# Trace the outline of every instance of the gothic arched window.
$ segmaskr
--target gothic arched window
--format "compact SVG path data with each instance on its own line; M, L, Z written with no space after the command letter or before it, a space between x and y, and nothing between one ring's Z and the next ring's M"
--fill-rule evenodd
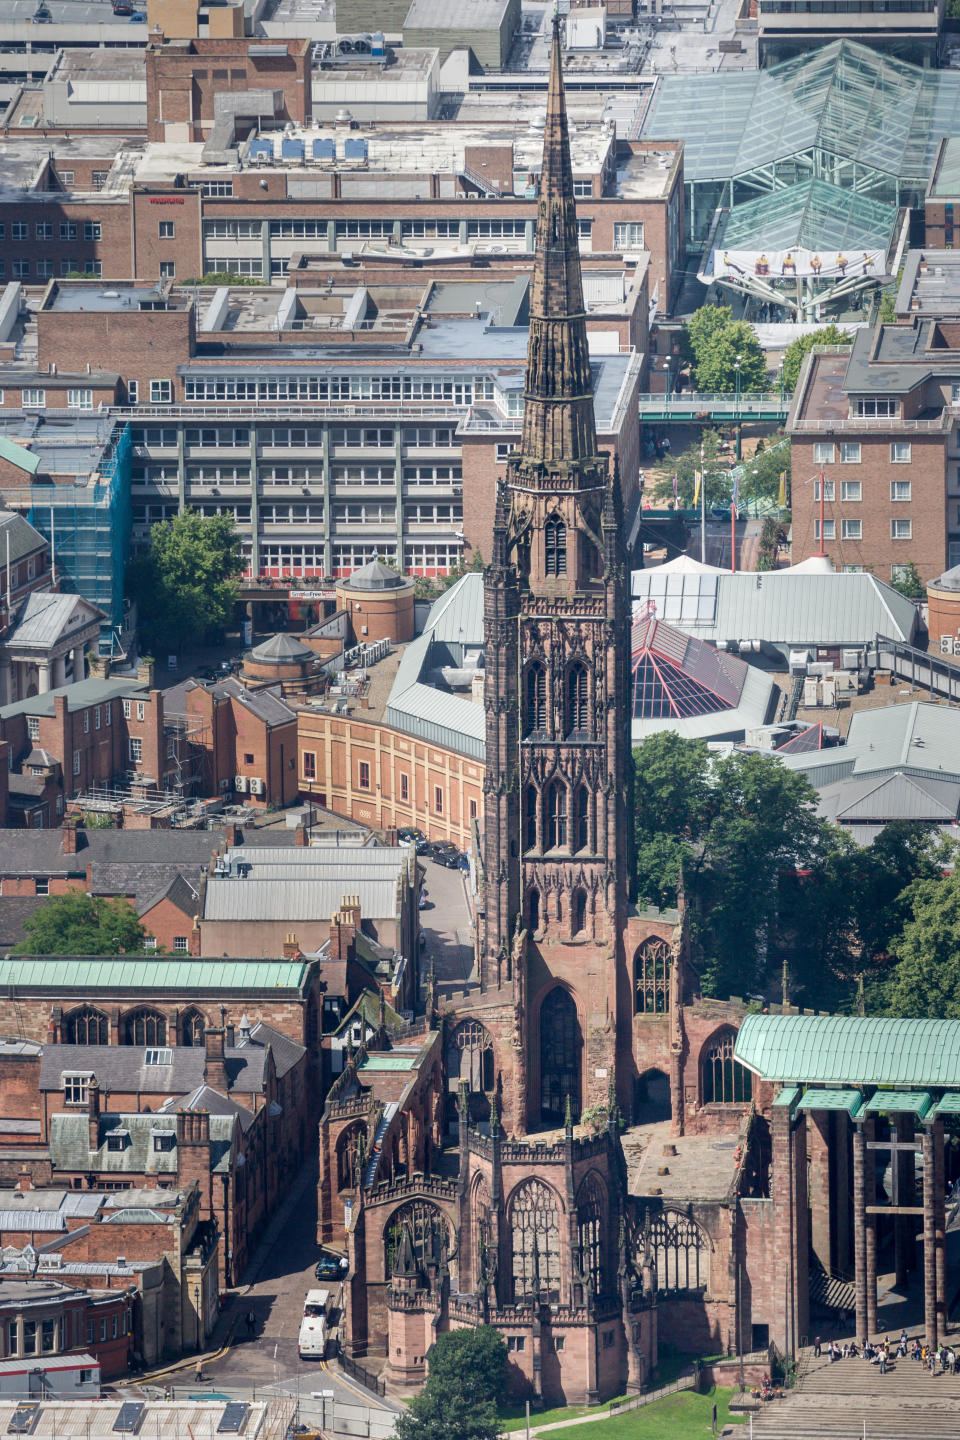
M567 787L561 780L554 780L547 790L547 797L546 849L561 849L567 846L568 830Z
M539 892L535 887L528 892L527 903L527 915L528 929L532 932L538 931L540 927L540 897Z
M586 666L577 661L570 669L567 678L567 735L587 733L589 728L588 678Z
M545 730L547 722L547 707L546 674L544 666L539 662L535 662L528 667L526 674L526 732L530 733Z
M701 1066L701 1089L702 1103L742 1104L750 1101L752 1094L752 1073L734 1059L735 1031L730 1027L718 1033L704 1050Z
M603 1257L604 1217L604 1193L596 1175L590 1174L581 1187L577 1201L578 1268L585 1279L591 1283L595 1294L603 1294L605 1281Z
M198 1010L191 1008L185 1012L180 1021L180 1045L191 1047L204 1046L205 1022L204 1016Z
M451 1033L446 1049L446 1066L450 1080L467 1080L470 1092L488 1092L494 1089L494 1053L491 1035L481 1023L471 1019L459 1023Z
M535 787L531 785L526 788L524 798L524 848L528 850L537 848L537 825L539 802L539 793Z
M398 1208L391 1217L385 1229L386 1275L392 1275L396 1253L404 1227L408 1229L412 1242L414 1257L418 1270L432 1262L439 1266L443 1252L449 1245L449 1229L446 1219L438 1208L429 1202L417 1200L408 1203Z
M587 904L587 895L583 889L579 889L574 892L572 910L572 933L577 936L586 930Z
M337 1190L354 1190L358 1182L357 1167L358 1151L360 1136L365 1127L361 1124L355 1124L345 1129L338 1138L336 1146Z
M566 526L558 517L552 516L544 524L544 559L545 575L557 577L566 575Z
M515 1303L539 1294L555 1304L560 1300L560 1220L558 1197L552 1189L539 1180L532 1179L522 1183L513 1196L510 1207L510 1226L512 1258L513 1298Z
M665 1013L669 1007L669 991L671 952L668 943L660 937L650 937L642 942L634 955L635 1013Z
M540 1046L541 1118L548 1122L561 1123L565 1117L566 1101L569 1096L574 1116L578 1116L580 1107L580 1062L582 1042L575 1002L569 992L558 985L545 998L540 1011Z
M579 785L575 793L573 848L578 851L587 849L589 845L589 795L585 785Z
M140 1009L127 1016L125 1020L124 1034L126 1044L147 1047L165 1046L167 1042L167 1019L159 1012L149 1009Z
M674 1211L662 1211L653 1218L651 1226L651 1239L659 1292L672 1292L702 1289L709 1284L709 1245L702 1230L690 1217Z
M91 1006L84 1006L68 1016L65 1023L65 1043L77 1045L99 1045L109 1043L108 1021L106 1015Z

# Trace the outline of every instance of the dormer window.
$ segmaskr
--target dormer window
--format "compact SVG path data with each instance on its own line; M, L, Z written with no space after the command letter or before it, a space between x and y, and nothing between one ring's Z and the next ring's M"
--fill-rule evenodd
M107 1150L110 1152L121 1152L125 1150L129 1137L129 1131L124 1128L119 1128L110 1132L107 1137Z
M89 1084L92 1077L92 1072L64 1072L62 1075L64 1103L74 1105L86 1105L88 1101Z

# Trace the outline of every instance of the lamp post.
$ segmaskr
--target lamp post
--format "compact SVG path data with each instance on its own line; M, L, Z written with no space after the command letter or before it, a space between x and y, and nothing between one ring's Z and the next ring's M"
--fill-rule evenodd
M200 1285L196 1284L194 1292L196 1319L196 1347L198 1355L202 1348L201 1323L201 1294Z
M784 359L781 357L778 368L778 382L780 401L782 410L785 392L784 383Z
M739 353L735 359L734 365L735 375L735 457L738 462L741 458L742 425L741 420L741 362L742 358Z

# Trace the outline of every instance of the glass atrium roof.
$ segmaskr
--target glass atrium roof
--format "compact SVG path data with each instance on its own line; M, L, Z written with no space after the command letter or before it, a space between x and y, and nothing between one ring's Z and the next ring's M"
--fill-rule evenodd
M720 653L712 647L655 619L652 613L644 613L634 621L632 628L632 657L633 719L685 718L721 713L738 707L747 669L743 661ZM704 576L671 576L670 579L716 579Z
M729 211L714 242L714 248L752 250L759 244L768 249L887 250L897 219L897 208L816 178L778 190L734 207Z
M917 185L927 185L941 137L960 134L960 71L923 69L844 39L762 71L663 77L643 131L646 137L683 138L686 181L715 181L742 175L808 150L822 151Z

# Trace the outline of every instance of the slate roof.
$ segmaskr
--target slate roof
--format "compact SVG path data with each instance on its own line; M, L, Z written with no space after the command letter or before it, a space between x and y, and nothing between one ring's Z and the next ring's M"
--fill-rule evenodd
M236 1101L204 1084L200 1084L188 1094L168 1100L159 1108L157 1115L163 1115L180 1110L203 1111L210 1113L211 1121L215 1116L221 1119L235 1116L244 1134L248 1131L255 1118L253 1112ZM211 1122L211 1138L213 1134L213 1127Z
M199 896L199 889L190 884L180 872L147 899L137 904L138 914L141 916L163 900L167 900L191 920L197 913L197 904Z
M302 1058L307 1053L306 1048L273 1027L259 1020L250 1030L248 1040L242 1040L237 1048L242 1054L250 1045L269 1046L273 1057L275 1069L278 1078L285 1076Z
M86 626L97 623L106 617L103 611L77 594L34 591L27 596L19 608L12 627L6 638L6 645L32 649L44 649L55 646L69 628L79 631ZM78 610L85 612L85 618L70 628L70 621ZM0 546L3 538L0 531Z
M213 849L225 849L224 830L78 830L77 835L77 853L64 855L61 831L56 829L18 831L15 845L4 845L0 854L0 875L32 875L84 874L88 863L125 865L132 867L165 864L187 874L191 873L191 865L207 866ZM295 847L295 832L284 827L272 826L268 830L244 829L244 847ZM62 692L72 694L95 682L85 681ZM18 702L23 707L37 704L37 696L31 701ZM9 706L0 711L0 718L9 714ZM134 893L138 887L134 885L128 893Z
M41 1091L61 1091L63 1072L90 1071L95 1075L102 1091L185 1093L203 1083L206 1050L201 1046L156 1047L170 1051L171 1063L165 1066L145 1064L146 1049L138 1046L120 1045L87 1046L46 1044L43 1048L40 1070L39 1087ZM258 1092L263 1086L266 1050L254 1047L226 1047L225 1060L229 1086L243 1093Z
M24 923L45 901L46 897L36 896L14 897L0 896L0 949L6 950L22 943L26 938Z
M14 511L0 509L0 554L6 563L6 553L7 537L9 536L11 564L45 547L48 543L43 535L30 524L25 517ZM33 456L21 446L15 446L18 458L33 462L37 457Z
M294 661L301 661L314 658L314 652L292 636L284 632L279 632L251 650L250 655L252 659L258 662L275 663L279 664Z
M216 697L235 699L270 728L296 719L296 711L282 699L281 687L272 685L257 689L249 689L234 677L230 676L213 683L203 684L192 677L165 694L164 712L166 716L185 716L187 712L186 697L191 690L204 689Z
M735 1041L735 1058L763 1079L791 1082L807 1082L832 1086L855 1085L891 1085L921 1088L929 1086L960 1086L960 1020L758 1015L745 1016Z
M88 708L118 697L147 696L150 688L144 683L132 678L106 679L91 678L82 681L21 700L0 708L0 718L5 720L17 715L52 717L55 713L54 702L57 697L66 697L68 712ZM146 836L165 832L135 832ZM45 832L55 834L59 840L59 832Z
M177 1149L155 1152L152 1141L153 1131L177 1132L175 1115L147 1114L110 1114L101 1116L99 1131L100 1145L96 1151L90 1152L87 1113L50 1115L50 1149L54 1172L88 1171L110 1173L177 1173ZM229 1173L232 1146L237 1117L233 1112L227 1115L215 1113L210 1114L211 1168L214 1173ZM106 1136L119 1129L127 1131L127 1140L123 1150L109 1150Z

